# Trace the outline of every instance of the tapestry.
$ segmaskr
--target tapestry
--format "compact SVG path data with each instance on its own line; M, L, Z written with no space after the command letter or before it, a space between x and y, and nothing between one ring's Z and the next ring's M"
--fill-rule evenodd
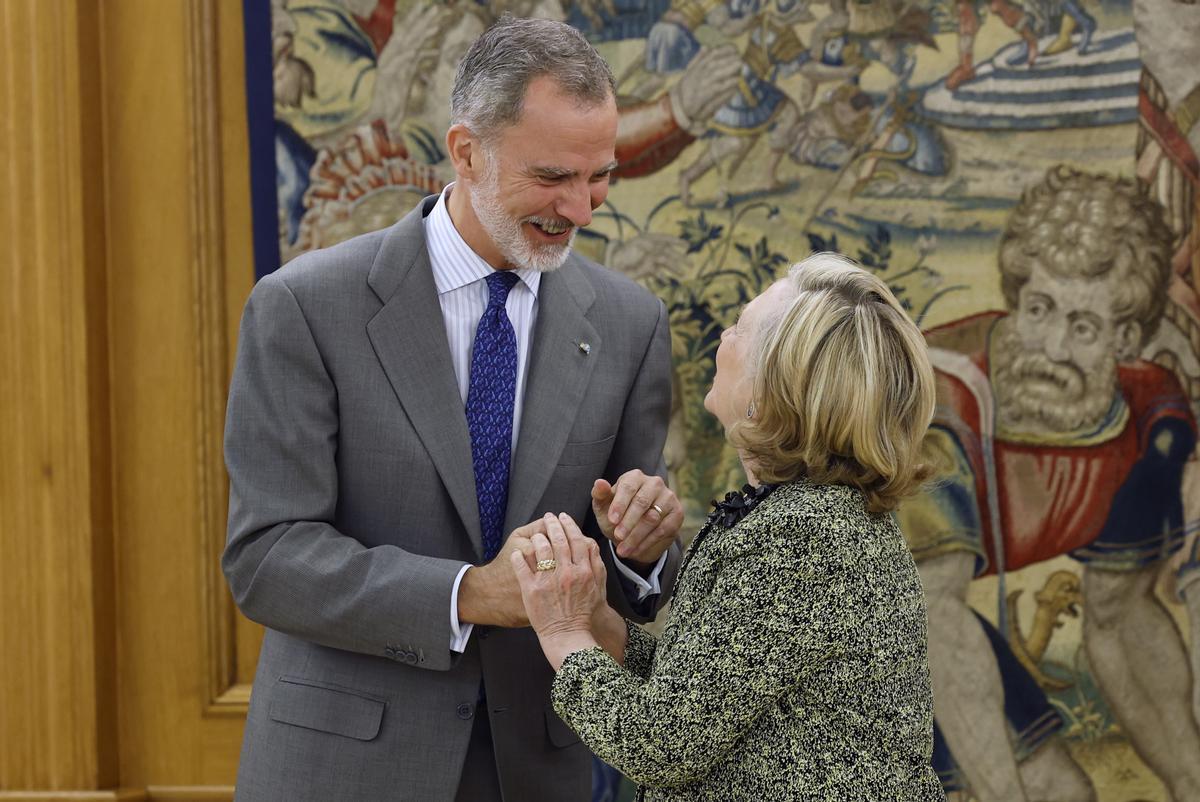
M503 13L563 19L583 32L612 66L619 88L618 166L607 200L575 241L578 251L639 282L663 300L671 318L674 399L667 455L670 479L695 525L719 495L745 480L717 422L703 408L720 334L743 305L812 251L842 251L885 280L926 335L938 380L938 409L925 448L940 478L897 513L927 590L936 721L934 763L952 800L1200 801L1200 581L1200 473L1193 468L1200 397L1200 7L1194 0L715 0L274 0L245 3L258 274L299 255L390 224L454 178L443 143L456 64L471 42ZM597 771L595 799L629 798L629 785Z

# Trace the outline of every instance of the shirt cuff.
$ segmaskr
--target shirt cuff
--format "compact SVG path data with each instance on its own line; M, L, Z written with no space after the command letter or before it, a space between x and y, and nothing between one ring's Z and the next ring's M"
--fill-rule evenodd
M465 651L469 637L473 629L474 623L461 623L457 611L457 599L461 583L466 571L474 566L465 563L460 570L454 582L450 602L450 625L451 631L450 650L457 653L461 653Z
M641 602L649 596L661 593L660 574L666 561L667 551L662 554L648 577L644 578L634 571L619 558L610 540L608 544L613 556L615 565L621 576L636 588L638 595L636 601Z

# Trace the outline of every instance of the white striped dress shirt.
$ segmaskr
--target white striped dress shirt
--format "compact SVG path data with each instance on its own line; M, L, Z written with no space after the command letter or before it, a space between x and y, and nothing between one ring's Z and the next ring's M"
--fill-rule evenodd
M468 395L472 349L479 321L486 308L489 295L485 277L496 271L465 242L452 221L447 206L447 200L454 185L450 184L442 193L432 211L424 220L426 242L445 326L454 370L464 407ZM518 439L531 343L537 315L537 296L541 275L537 270L517 269L518 281L508 293L506 311L515 333L517 352L517 376L512 433L512 450L514 454ZM464 651L473 625L460 623L457 614L457 595L464 574L471 566L463 565L454 583L451 599L450 620L452 633L451 650ZM638 588L639 600L661 591L659 575L665 560L665 553L647 581L617 559L614 549L614 561L620 573Z
M487 306L489 295L486 277L496 271L463 240L450 217L445 203L451 188L447 187L424 222L427 245L447 334L455 374L464 406L468 395L472 349L479 321ZM514 271L520 280L508 291L506 311L515 333L517 352L517 379L513 413L512 446L514 451L518 440L531 340L537 313L537 295L541 274L536 270L518 269Z

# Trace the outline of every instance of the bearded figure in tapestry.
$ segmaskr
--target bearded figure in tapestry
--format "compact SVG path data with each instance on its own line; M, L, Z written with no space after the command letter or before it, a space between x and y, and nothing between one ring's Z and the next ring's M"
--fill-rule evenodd
M1100 692L1138 753L1164 781L1175 800L1200 798L1200 731L1191 710L1188 657L1176 626L1153 592L1158 573L1197 523L1195 506L1183 503L1184 474L1196 443L1196 423L1189 401L1173 372L1138 357L1159 328L1167 301L1172 237L1159 208L1134 182L1058 168L1027 192L1011 215L998 252L1005 312L983 312L926 333L939 382L939 407L926 446L942 473L933 489L904 507L899 518L921 570L929 604L931 666L934 684L939 770L948 788L969 787L980 800L1092 800L1096 792L1055 734L1065 723L1013 641L967 604L967 587L976 577L1018 570L1067 553L1082 565L1083 649ZM1007 608L997 614L1003 630Z

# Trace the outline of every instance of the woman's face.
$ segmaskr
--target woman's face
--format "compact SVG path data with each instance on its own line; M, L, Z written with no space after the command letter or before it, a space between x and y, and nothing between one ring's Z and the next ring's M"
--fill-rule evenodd
M747 372L753 341L763 322L784 303L789 293L787 281L781 279L745 306L735 324L723 331L715 359L716 371L712 386L705 399L705 408L718 419L726 430L736 421L746 418L752 396L752 380Z

